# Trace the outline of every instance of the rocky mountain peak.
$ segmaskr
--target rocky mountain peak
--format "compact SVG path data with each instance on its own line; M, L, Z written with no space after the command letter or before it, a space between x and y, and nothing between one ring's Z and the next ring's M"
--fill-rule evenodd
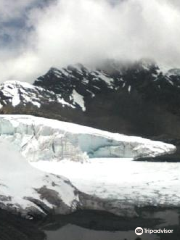
M6 82L0 85L0 113L8 113L29 114L73 122L112 131L129 134L145 136L145 137L158 136L164 134L177 136L180 132L179 122L180 120L180 82L179 69L171 69L165 72L154 61L144 60L124 64L110 60L95 68L90 67L80 64L72 65L62 68L51 68L48 72L36 79L33 85L16 81Z

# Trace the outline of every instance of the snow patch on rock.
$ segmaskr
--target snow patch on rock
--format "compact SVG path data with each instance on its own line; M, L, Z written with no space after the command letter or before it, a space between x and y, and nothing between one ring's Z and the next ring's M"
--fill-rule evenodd
M86 109L83 96L79 94L76 90L73 90L72 97L72 98L74 102L75 103L79 105L82 109L84 111L86 111Z

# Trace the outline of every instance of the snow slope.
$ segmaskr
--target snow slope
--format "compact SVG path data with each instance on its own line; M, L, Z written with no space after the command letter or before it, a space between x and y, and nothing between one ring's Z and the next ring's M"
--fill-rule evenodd
M3 138L12 142L19 147L19 151L30 161L34 161L45 160L49 161L56 160L68 159L76 161L81 161L89 157L92 158L111 158L115 157L122 158L133 158L151 156L156 156L173 152L177 149L173 145L167 144L138 137L134 137L113 133L103 131L75 124L42 118L40 118L24 115L0 115L0 133Z
M9 143L1 137L0 142L0 208L8 210L22 215L27 218L31 218L38 215L43 216L50 214L68 214L78 209L90 209L107 211L122 216L127 216L132 217L137 215L133 207L125 204L121 205L118 201L100 199L94 196L85 194L73 186L69 180L61 176L57 176L52 174L48 174L33 167L20 155L18 148Z
M5 141L1 137L0 142L0 207L6 209L11 208L25 215L35 212L39 214L45 214L51 211L56 208L56 212L63 213L68 213L73 211L73 205L74 201L79 201L79 199L76 188L71 185L69 181L65 178L56 176L51 174L47 174L41 171L34 168L22 157L17 148Z
M61 107L67 106L71 108L75 108L76 107L67 102L59 95L47 90L37 86L34 86L28 83L15 80L10 80L12 81L7 81L1 84L0 85L0 109L1 109L5 106L11 106L11 104L13 108L22 105L26 107L29 105L35 106L37 109L41 107L42 103L46 102L46 104L51 102L52 103L59 103L63 106Z
M180 206L180 193L179 189L180 185L180 163L175 163L159 162L155 163L151 162L138 162L127 159L93 159L93 161L88 161L82 164L81 163L64 160L60 162L45 162L41 161L32 163L33 166L44 171L67 177L78 189L86 193L94 195L103 198L116 199L127 204L131 204L137 206L151 205L152 206Z
M115 182L115 189L116 195L111 195L111 191L108 187L110 183L102 182L99 173L105 170L111 174L104 177L109 181L115 169L121 169L122 173L122 177L117 181L118 187L123 186L128 192L128 184L124 184L126 180L125 176L129 176L129 181L135 181L130 177L131 173L126 167L123 171L122 165L124 160L117 158L118 164L114 164L111 158L107 165L100 161L100 165L89 165L89 163L95 164L97 160L92 158L98 158L103 157L110 158L115 157L119 158L124 157L131 157L154 156L175 151L175 146L137 137L131 137L119 134L115 134L91 128L69 123L24 115L0 115L0 122L0 207L17 211L23 214L30 215L35 212L40 214L57 213L70 213L78 208L87 209L105 210L120 215L127 216L136 216L133 203L124 201L127 194L121 194L123 201L117 201L117 187ZM47 165L51 173L66 175L72 178L73 182L85 192L78 191L68 180L63 177L48 174L33 168L28 162L41 164L40 170L47 171ZM90 177L87 183L84 178L83 173L88 173L97 178L97 186ZM108 194L104 195L98 194L94 197L94 192L98 189L103 189L103 183ZM57 165L58 172L54 172L54 164L64 163L64 161L69 163L66 165ZM140 193L137 187L137 194L133 194L133 201ZM74 177L77 173L78 176L83 175L77 182ZM131 169L131 165L126 158L125 162ZM84 182L88 188L84 188L80 183ZM104 197L108 200L103 200L98 197ZM146 177L141 173L143 178ZM81 166L85 166L84 170ZM77 163L79 165L72 165ZM121 185L118 184L122 181Z

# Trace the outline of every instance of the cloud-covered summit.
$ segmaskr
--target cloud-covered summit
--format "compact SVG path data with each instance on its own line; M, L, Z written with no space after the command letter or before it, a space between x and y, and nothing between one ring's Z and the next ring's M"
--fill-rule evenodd
M142 58L150 58L162 64L174 67L180 66L180 49L179 45L180 37L180 3L176 0L153 0L149 1L139 0L61 0L47 1L31 0L19 0L15 3L11 0L1 0L0 5L0 67L1 77L0 81L11 79L15 79L27 81L32 81L38 76L48 70L51 66L60 67L65 65L79 62L87 64L93 64L108 58L112 58L120 60L136 60Z

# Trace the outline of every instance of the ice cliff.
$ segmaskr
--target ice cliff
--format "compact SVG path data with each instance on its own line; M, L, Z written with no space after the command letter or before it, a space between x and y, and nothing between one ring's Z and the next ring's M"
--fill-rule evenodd
M162 142L154 141L138 137L127 136L119 134L107 132L75 124L42 118L23 115L0 115L0 132L1 138L5 138L14 144L19 147L19 151L30 161L36 161L43 160L50 161L55 160L59 161L63 159L68 159L76 161L84 160L86 157L93 158L111 158L115 157L122 158L134 158L152 156L156 156L174 152L176 148L170 144L166 144Z

